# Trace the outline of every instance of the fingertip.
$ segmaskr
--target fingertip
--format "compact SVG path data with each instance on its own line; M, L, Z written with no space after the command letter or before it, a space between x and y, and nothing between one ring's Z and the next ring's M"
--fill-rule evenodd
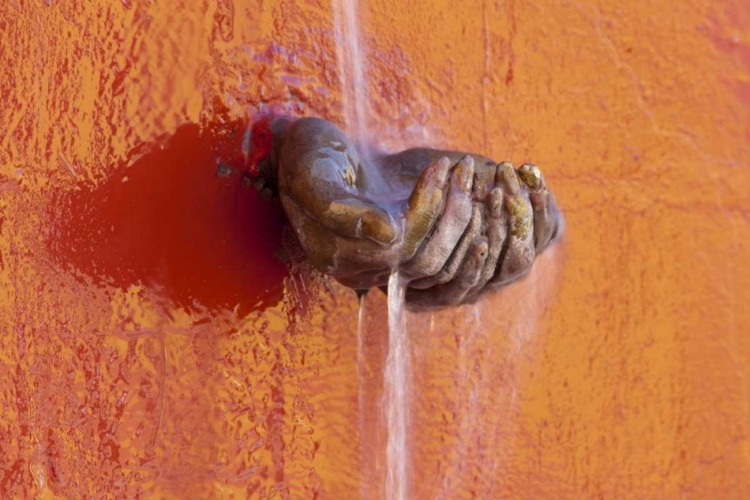
M390 216L386 213L378 210L373 210L364 214L360 220L360 228L362 236L370 239L382 244L391 244L396 238L396 232Z
M471 191L474 178L475 166L472 156L466 155L458 163L456 169L456 174L461 190L466 193L472 192Z
M459 160L458 165L462 165L466 167L467 168L471 168L472 170L475 166L474 158L470 155L468 155L468 154L464 156Z
M443 188L447 185L451 164L450 160L447 156L443 156L436 161L433 166L435 173L435 178L439 186Z
M544 179L541 170L535 165L525 163L517 170L518 176L527 187L532 190L538 190L544 188Z
M496 185L503 185L508 190L509 194L514 196L520 193L520 186L514 166L511 162L505 161L498 164L496 174Z

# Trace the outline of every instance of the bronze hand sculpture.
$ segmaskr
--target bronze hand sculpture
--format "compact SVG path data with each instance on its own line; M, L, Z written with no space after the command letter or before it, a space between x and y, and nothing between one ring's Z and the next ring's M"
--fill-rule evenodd
M535 165L524 164L516 171L510 162L496 163L482 156L420 148L372 158L366 165L349 139L332 123L316 118L289 119L279 118L271 122L273 149L266 166L276 174L281 201L301 243L315 267L357 291L386 286L391 269L397 267L409 282L406 293L406 304L416 309L435 308L474 301L483 293L517 280L528 272L536 255L549 245L562 231L562 217L539 169Z

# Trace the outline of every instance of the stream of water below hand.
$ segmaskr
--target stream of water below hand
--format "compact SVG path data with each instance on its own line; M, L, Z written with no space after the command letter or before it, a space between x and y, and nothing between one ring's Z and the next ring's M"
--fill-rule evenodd
M405 322L404 308L405 300L405 283L396 268L390 275L388 286L388 353L385 364L383 405L387 424L386 465L386 498L394 500L405 500L408 496L409 474L408 476L409 452L408 446L410 377L411 367L409 351L409 342Z

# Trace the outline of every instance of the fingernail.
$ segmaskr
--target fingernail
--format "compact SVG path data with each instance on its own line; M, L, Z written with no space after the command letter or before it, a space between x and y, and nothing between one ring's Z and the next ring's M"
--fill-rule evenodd
M447 183L451 165L450 159L444 156L439 159L435 164L436 179L442 189L444 187L448 184Z
M474 162L473 158L467 155L460 160L457 167L457 175L462 191L468 193L471 191L474 174Z
M513 164L509 162L503 162L498 165L497 170L498 177L501 177L508 190L509 194L514 196L520 194L520 185Z
M523 164L518 170L518 175L523 183L531 189L535 190L542 186L542 175L540 169L536 165L528 164Z

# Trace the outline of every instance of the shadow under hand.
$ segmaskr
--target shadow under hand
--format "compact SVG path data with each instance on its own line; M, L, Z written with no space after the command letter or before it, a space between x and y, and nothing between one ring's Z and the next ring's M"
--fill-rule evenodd
M92 278L94 282L124 288L137 283L153 287L177 305L191 309L202 306L214 309L235 309L242 316L256 309L274 305L281 299L287 266L274 255L280 249L282 232L286 219L279 203L263 200L254 189L242 185L241 146L244 125L240 120L202 129L196 124L183 125L164 144L156 145L128 167L122 165L102 184L91 190L84 189L67 195L68 219L60 222L49 248L54 258L65 267L73 268Z

